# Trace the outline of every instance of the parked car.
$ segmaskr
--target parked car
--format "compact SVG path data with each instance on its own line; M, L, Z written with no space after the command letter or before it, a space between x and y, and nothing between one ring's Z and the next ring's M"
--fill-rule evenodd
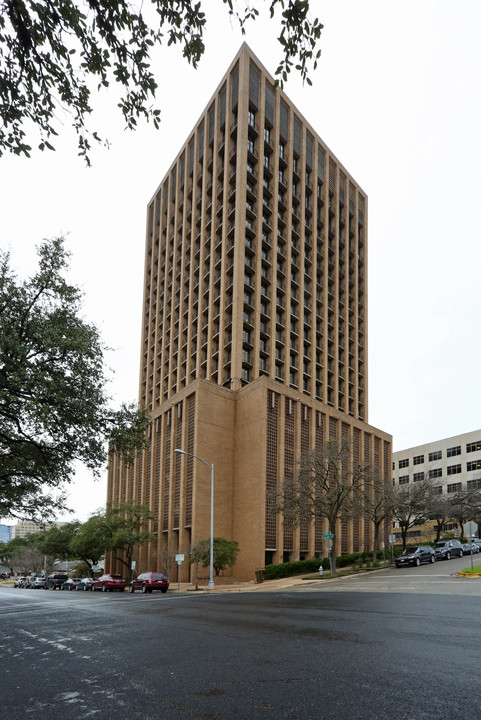
M68 574L65 572L60 572L56 573L53 573L47 577L45 585L45 589L61 589L62 585L68 580Z
M462 544L459 540L453 539L452 540L440 541L435 544L435 549L436 559L444 559L449 560L451 557L456 556L462 557L464 553Z
M86 591L91 590L93 589L94 579L92 578L87 578L89 577L81 579L77 584L76 589L78 591Z
M434 563L436 558L434 549L430 546L418 546L412 549L407 548L396 560L396 567L402 567L412 565L418 566L423 562L427 562Z
M480 552L480 548L478 544L474 542L468 542L463 544L463 550L464 554L475 554Z
M8 573L0 573L0 579L5 580L9 579L12 576Z
M150 593L154 590L159 590L163 593L167 592L169 585L168 577L161 573L147 572L141 574L129 584L129 592L132 593L139 588L144 593Z
M43 589L45 586L45 576L41 575L40 575L30 579L29 587L33 589Z
M125 588L126 584L125 580L121 575L117 574L105 574L100 577L94 581L92 589L93 591L100 590L104 592L113 590L117 590L123 592Z
M30 588L30 584L33 578L33 576L26 576L23 580L20 586L21 587L25 589Z
M78 578L69 578L69 579L65 581L62 585L60 589L63 591L71 591L76 589L77 585L80 581L82 579Z
M24 576L20 576L14 580L14 587L22 587L22 583L26 580L26 577Z

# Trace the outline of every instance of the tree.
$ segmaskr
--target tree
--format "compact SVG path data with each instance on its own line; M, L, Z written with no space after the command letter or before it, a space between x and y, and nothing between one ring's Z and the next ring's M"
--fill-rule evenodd
M159 126L160 110L151 104L156 95L157 83L151 64L155 46L179 44L186 60L196 68L205 50L203 39L207 21L200 2L193 3L189 0L152 0L147 7L124 0L53 0L47 3L39 3L32 0L0 0L0 103L2 122L0 129L0 156L5 151L30 156L31 147L25 127L32 121L40 133L40 150L55 149L51 143L61 121L58 116L67 115L78 137L79 153L89 162L90 141L102 141L97 132L88 130L87 119L92 112L91 97L93 92L109 88L114 81L122 92L118 104L128 129L135 129L138 119L152 120L155 127ZM268 0L271 18L279 9L281 14L281 31L278 39L283 55L276 71L281 83L294 66L308 83L309 66L316 67L320 52L316 47L323 27L318 19L310 20L309 0ZM254 3L246 1L243 10L235 0L221 0L227 11L239 24L243 33L249 20L253 20L260 14Z
M131 574L131 568L134 549L146 542L153 542L157 540L157 535L151 532L148 528L149 521L156 520L155 516L146 506L136 505L131 502L125 502L116 507L108 507L103 517L99 524L106 539L106 549L113 552L114 558L120 561L127 569L129 578Z
M219 576L221 572L228 567L233 567L236 563L239 547L237 541L227 539L219 537L213 537L213 566L216 576ZM198 566L200 562L204 568L210 566L210 537L196 542L192 545L190 553L190 562L195 565L195 581L196 591L198 588Z
M73 557L81 560L89 569L89 574L93 576L93 566L97 565L108 547L110 538L109 533L105 525L103 516L94 515L81 525L71 539L69 546L70 551Z
M441 495L431 495L430 497L426 515L427 519L436 521L436 533L435 542L438 542L441 538L441 534L443 527L449 519L451 519L453 515L453 511L451 499Z
M18 559L26 544L26 538L15 538L6 543L0 543L0 564L4 565L9 568L11 573L15 573L15 568L20 566Z
M207 564L209 564L210 558L210 538L200 540L194 543L191 547L189 559L194 566L195 584L195 590L199 590L198 583L198 572L199 564L203 563L207 560Z
M387 519L391 517L393 508L393 497L391 488L387 486L386 482L375 468L367 465L363 471L363 481L353 498L355 506L359 502L359 508L364 517L370 519L374 526L373 549L373 564L377 566L378 560L378 552L380 544L380 532L381 526Z
M96 475L107 460L107 442L111 442L111 451L122 453L129 464L137 451L144 447L149 419L147 412L126 404L116 411L111 408L105 390L106 379L103 361L103 347L96 327L84 321L80 315L82 293L64 279L63 275L68 266L69 255L64 247L64 239L60 237L45 241L38 247L39 269L32 278L20 282L11 268L8 253L0 253L0 516L43 518L44 513L65 508L64 485L72 481L75 461L81 461Z
M364 465L352 462L352 453L350 443L343 441L330 441L319 447L300 456L299 463L299 470L295 478L285 478L274 510L284 516L284 522L296 524L307 519L319 522L326 518L332 537L332 546L335 550L336 524L339 519L346 516L355 505L354 497L362 487L365 471ZM333 551L332 564L332 572L336 571L336 555Z
M456 520L461 534L463 534L463 527L466 522L475 518L479 515L479 511L481 506L481 492L477 489L460 491L451 496L451 516Z
M425 479L412 484L400 485L393 488L393 506L392 511L393 519L398 522L401 532L403 550L406 550L407 538L407 533L410 528L416 525L422 524L429 511L432 494L432 485L429 480Z

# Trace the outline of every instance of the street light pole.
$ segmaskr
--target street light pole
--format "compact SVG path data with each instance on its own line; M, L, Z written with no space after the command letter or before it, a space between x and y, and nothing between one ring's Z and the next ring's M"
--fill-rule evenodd
M176 448L173 452L180 454L187 455L200 461L211 469L211 489L210 536L210 576L208 585L208 589L211 590L215 589L215 585L213 577L213 529L214 507L214 463L209 463L198 456L186 451Z

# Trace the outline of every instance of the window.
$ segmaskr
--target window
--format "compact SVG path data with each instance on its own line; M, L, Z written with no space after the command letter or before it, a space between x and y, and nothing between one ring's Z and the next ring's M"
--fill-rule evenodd
M413 465L423 464L424 462L424 455L418 455L413 458Z
M461 464L455 464L457 465L448 466L447 469L447 476L461 473Z
M477 441L475 442L467 443L466 446L466 452L471 452L480 451L481 449L481 441Z
M429 473L429 477L430 479L442 477L442 469L440 468L436 468L438 469L430 470Z
M409 475L404 475L399 477L399 485L408 484L409 482Z
M251 126L255 127L255 112L249 109L248 114L248 122Z
M457 456L461 454L461 446L454 446L456 447L448 448L447 451L447 457L452 457Z
M436 451L429 453L429 461L432 462L430 461L440 460L442 457L442 452L443 451L440 450Z
M434 495L441 495L442 493L442 486L434 486L432 489L433 496Z
M413 473L413 481L415 482L422 481L424 478L424 474L423 472Z
M398 465L400 469L403 468L409 467L409 459L402 459L401 461L400 459Z
M253 155L255 152L255 147L254 140L253 140L250 138L248 138L247 145L248 151L252 153Z
M470 491L468 490L480 489L481 487L481 479L475 479L473 480L468 480L467 483L467 490Z
M467 463L467 471L471 471L480 470L481 468L481 460L476 460L478 461L471 461Z
M447 493L451 493L460 492L462 488L462 483L461 482L457 483L447 484Z
M283 159L285 158L285 144L281 142L279 144L279 157Z

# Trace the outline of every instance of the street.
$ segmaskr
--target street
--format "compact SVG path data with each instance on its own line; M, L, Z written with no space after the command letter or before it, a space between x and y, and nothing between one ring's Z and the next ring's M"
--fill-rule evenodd
M466 558L417 568L395 569L333 581L312 583L277 592L149 595L51 592L0 588L2 703L3 717L28 718L32 716L169 719L226 720L233 718L257 718L319 720L393 718L397 720L446 719L469 712L470 718L481 718L481 704L477 673L481 607L481 580L458 580L450 575L467 564Z

